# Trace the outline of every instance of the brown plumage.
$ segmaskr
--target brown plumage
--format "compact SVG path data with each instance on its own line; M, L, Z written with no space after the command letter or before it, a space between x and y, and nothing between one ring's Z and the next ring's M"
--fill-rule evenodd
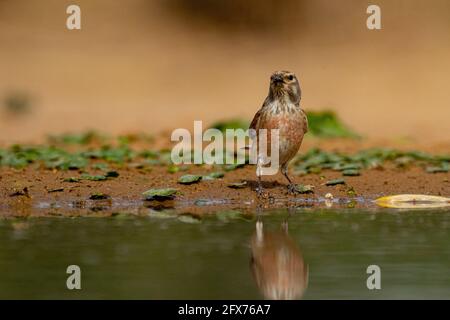
M250 125L250 129L256 130L256 138L258 139L260 129L267 129L267 153L271 154L270 137L270 129L279 129L279 163L283 174L289 182L288 189L291 193L295 193L295 187L288 175L288 166L289 162L297 153L301 145L304 135L308 130L308 123L306 115L300 106L301 94L300 86L297 77L292 73L288 71L278 71L273 73L270 79L270 84L269 93L261 108L256 114ZM258 194L262 194L261 176L258 174Z

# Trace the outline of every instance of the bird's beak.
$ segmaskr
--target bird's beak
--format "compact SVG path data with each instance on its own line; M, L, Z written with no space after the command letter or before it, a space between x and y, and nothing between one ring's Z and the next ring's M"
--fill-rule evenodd
M271 79L273 84L279 84L283 83L283 77L280 75L273 75Z

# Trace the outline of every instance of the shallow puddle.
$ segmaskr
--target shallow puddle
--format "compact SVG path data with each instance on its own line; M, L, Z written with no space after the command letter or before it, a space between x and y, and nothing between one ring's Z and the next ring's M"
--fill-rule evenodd
M323 299L438 298L450 299L450 214L449 210L339 209L296 208L298 209L241 213L237 210L227 210L199 218L191 215L179 215L169 210L156 211L148 209L146 217L120 214L107 218L16 218L0 220L0 298L69 298L206 299L238 299L281 298ZM68 265L78 265L81 269L81 290L67 290L66 285ZM366 283L369 276L366 269L371 265L379 266L381 274L381 290L368 290Z

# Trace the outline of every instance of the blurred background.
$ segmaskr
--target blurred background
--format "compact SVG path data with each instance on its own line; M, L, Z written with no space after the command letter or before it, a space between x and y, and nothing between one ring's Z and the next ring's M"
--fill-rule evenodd
M307 110L332 109L351 127L361 134L372 137L406 137L424 141L450 140L450 2L446 0L379 0L375 1L351 0L266 0L130 0L126 1L98 0L0 0L0 143L37 141L48 134L83 131L89 129L116 134L141 131L156 133L178 127L192 128L194 120L203 120L206 126L219 119L240 118L250 120L266 97L270 73L281 68L294 71L300 79L303 91L303 107ZM381 6L382 30L371 31L366 28L366 7L373 2ZM66 7L74 3L81 7L82 30L66 30Z

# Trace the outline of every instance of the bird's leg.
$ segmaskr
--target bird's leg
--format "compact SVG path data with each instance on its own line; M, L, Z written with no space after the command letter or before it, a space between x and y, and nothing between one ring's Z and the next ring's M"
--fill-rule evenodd
M256 176L258 177L258 185L256 189L256 191L258 195L258 197L262 197L263 195L264 189L263 191L262 182L261 175Z
M261 171L261 159L258 158L257 162L257 166L256 173L258 180L258 185L256 189L257 194L260 199L263 195L262 179L261 176L262 175Z
M296 192L295 184L292 181L289 177L288 174L288 169L287 165L286 165L282 167L282 172L284 176L285 176L289 183L287 189L288 187L288 193L293 194L297 193Z

